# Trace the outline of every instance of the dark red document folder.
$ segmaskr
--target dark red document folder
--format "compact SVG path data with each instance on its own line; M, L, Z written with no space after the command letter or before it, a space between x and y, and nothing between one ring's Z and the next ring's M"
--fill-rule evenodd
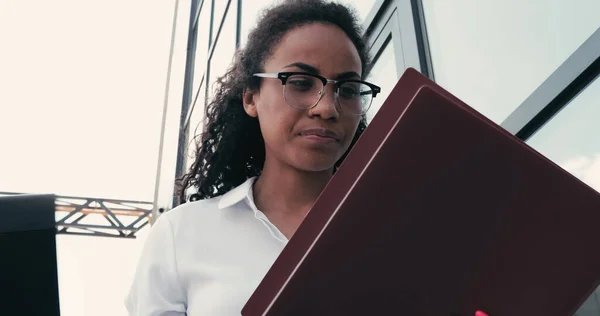
M600 278L600 194L577 179L445 91L413 69L409 69L402 77L378 113L321 195L306 218L243 309L242 315L390 315L473 316L478 309L492 316L571 316L595 288Z

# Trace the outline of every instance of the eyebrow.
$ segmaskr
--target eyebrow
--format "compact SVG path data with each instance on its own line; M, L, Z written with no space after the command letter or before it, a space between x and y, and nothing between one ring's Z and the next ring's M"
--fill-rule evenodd
M301 62L295 62L284 67L282 68L287 68L296 67L301 69L309 73L316 74L320 74L319 70L315 67ZM341 80L343 79L347 79L356 77L357 78L361 78L361 76L357 73L353 71L348 71L350 72L345 72L337 75L335 79Z

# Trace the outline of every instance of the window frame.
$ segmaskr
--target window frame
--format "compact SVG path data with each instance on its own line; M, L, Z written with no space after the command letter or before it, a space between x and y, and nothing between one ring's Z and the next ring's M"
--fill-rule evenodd
M426 30L424 22L422 6L419 1L413 0L378 0L368 15L366 19L364 27L367 40L374 63L375 62L385 46L391 40L395 50L397 70L397 78L398 80L403 72L408 68L414 68L432 79L434 78L428 44Z
M536 89L500 124L504 128L524 141L531 137L566 106L597 77L600 75L600 28L599 28L572 54Z

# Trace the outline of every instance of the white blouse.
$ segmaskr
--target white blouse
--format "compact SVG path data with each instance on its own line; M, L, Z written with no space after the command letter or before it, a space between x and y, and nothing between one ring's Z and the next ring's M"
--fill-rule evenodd
M130 291L125 301L126 307L131 316L177 316L181 315L194 316L216 316L241 315L241 310L286 244L288 239L255 207L252 188L255 177L220 197L183 204L164 214L153 225L143 249Z

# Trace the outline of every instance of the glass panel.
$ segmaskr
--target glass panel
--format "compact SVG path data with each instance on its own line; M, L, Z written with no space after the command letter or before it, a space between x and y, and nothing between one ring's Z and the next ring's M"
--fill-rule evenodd
M535 149L564 168L595 189L600 191L600 125L597 124L600 117L600 107L597 102L600 98L600 80L596 79L555 117L537 133L526 142Z
M216 33L223 17L225 10L228 1L231 1L230 7L228 11L228 15L233 10L237 10L235 9L234 8L234 3L237 3L237 0L214 0L214 19L213 34L217 34Z
M196 143L200 142L200 135L203 129L203 123L205 108L204 109L205 91L205 86L203 85L199 89L199 94L195 105L193 109L190 117L190 121L188 125L188 142L186 150L186 172L188 171L194 161L195 155Z
M548 0L541 3L537 1L508 0L504 1L458 0L451 1L433 0L423 0L428 34L436 81L464 101L494 121L500 123L514 110L570 55L600 26L600 0Z
M376 60L369 77L367 81L371 82L381 87L381 93L374 98L371 106L367 114L367 120L370 122L395 86L399 78L398 78L396 70L395 50L391 39L384 47L380 55Z
M225 23L218 38L218 40L215 44L217 45L211 60L210 78L210 83L208 96L210 101L214 95L215 83L218 77L224 75L231 64L233 60L234 54L236 49L235 45L236 37L236 19L237 1L232 1L230 8L226 17Z
M600 304L598 292L598 288L596 291L594 291L576 312L573 316L600 316Z
M212 1L205 0L200 13L198 23L197 45L196 50L195 59L194 76L193 83L194 89L192 90L197 90L201 83L202 76L204 73L206 68L208 48L209 43L210 23L210 19L211 5Z
M261 12L266 9L277 2L273 0L242 0L242 4L243 8L242 12L241 31L241 47L244 47L247 41L247 37L250 31L255 27Z

